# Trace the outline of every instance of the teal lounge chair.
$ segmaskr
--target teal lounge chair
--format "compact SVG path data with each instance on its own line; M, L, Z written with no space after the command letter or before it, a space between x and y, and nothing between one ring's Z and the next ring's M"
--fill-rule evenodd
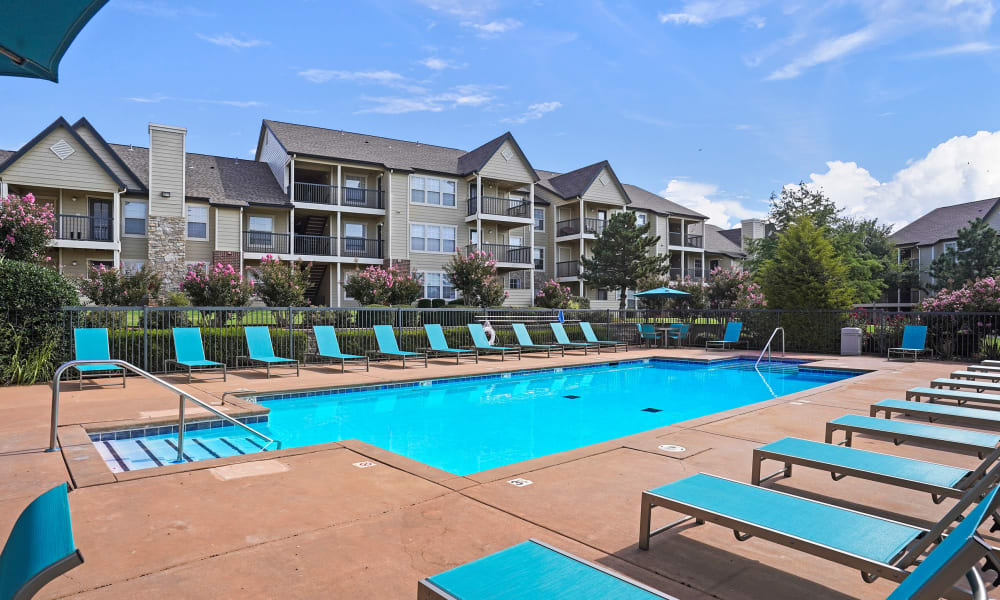
M676 340L678 348L682 345L682 341L687 339L690 331L690 324L683 323L685 324L674 324L666 333L666 337L665 344L669 344L671 340Z
M494 346L490 344L482 325L478 323L466 324L473 341L473 348L480 352L493 353L499 353L503 362L507 353L516 353L519 361L521 358L521 349L517 347L498 346Z
M931 350L925 347L927 328L926 326L921 326L907 325L904 329L903 339L900 347L890 348L887 351L887 360L892 360L893 354L912 357L914 361L923 353L931 352Z
M14 524L0 555L0 600L28 600L50 581L83 563L83 557L74 542L68 500L67 485L63 483L49 490L31 502L22 512Z
M745 344L746 348L749 349L749 341L745 340L741 341L740 338L743 326L742 322L729 322L727 324L723 339L719 340L706 340L706 352L711 348L718 348L725 350L727 344L734 348L738 344Z
M956 390L947 390L939 388L929 387L917 387L906 390L906 399L919 401L924 398L931 402L938 400L951 400L956 401L959 405L969 402L974 402L992 405L1000 405L1000 395Z
M75 360L110 360L109 337L107 328L74 328ZM78 371L80 389L82 390L84 377L94 378L106 376L110 374L120 372L122 377L122 388L126 386L126 372L124 368L111 364L82 364L72 367ZM85 375L85 373L96 373L92 375ZM102 387L102 384L94 384Z
M440 324L425 324L424 327L430 346L429 348L418 348L426 353L434 352L438 355L454 355L456 360L456 364L459 364L460 358L464 356L468 358L473 358L478 365L478 351L469 349L456 349L449 346L444 334L443 330Z
M1000 394L1000 384L994 381L988 382L978 381L962 377L965 371L954 371L949 378L936 378L930 382L930 387L935 388L955 390L966 389L974 390L978 393L991 392L991 393Z
M600 355L600 345L587 342L574 342L570 340L564 328L562 323L556 322L551 322L550 326L556 339L556 343L569 349L582 349L586 355L590 348L596 348Z
M539 351L543 350L547 352L547 357L551 357L552 350L559 350L562 356L566 355L563 346L552 344L538 344L534 343L524 324L520 323L513 323L512 325L517 341L518 347L523 350L529 350L534 349Z
M877 417L881 412L887 420L894 414L909 415L926 418L932 422L937 419L944 418L954 421L961 425L967 425L976 427L993 428L1000 426L1000 411L973 408L949 405L886 399L870 405L870 416Z
M384 356L392 358L400 358L402 361L402 368L405 368L405 362L407 357L423 357L425 364L425 369L428 365L428 358L426 353L402 351L398 348L397 342L392 327L388 325L375 325L374 330L378 347L378 351L368 351L368 355Z
M622 346L627 353L628 347L627 342L611 340L602 340L598 339L589 322L581 321L579 324L584 335L586 342L597 345L599 347L613 347L616 353L618 347Z
M844 431L845 438L841 445L851 446L854 432L892 440L897 446L910 440L950 450L973 453L982 459L1000 445L1000 435L924 424L883 419L867 416L849 414L832 420L826 423L825 439L826 443L833 443L834 434L839 431Z
M676 600L649 587L617 573L607 568L579 558L535 539L531 539L501 551L420 581L418 585L417 600Z
M200 328L192 327L188 328L172 328L172 334L176 359L167 359L166 366L173 365L187 370L189 384L192 380L192 371L218 370L222 369L222 380L227 381L227 369L224 363L207 360L205 357Z
M934 463L848 447L791 437L787 437L753 450L751 484L760 485L779 476L792 477L792 466L797 466L826 471L836 480L849 476L929 493L935 505L947 498L958 498L1000 459L1000 447L994 450L973 470ZM784 464L781 469L768 475L761 475L762 464L769 460Z
M294 367L296 371L296 377L300 375L299 364L297 360L275 356L268 327L264 326L244 327L248 350L248 356L237 356L237 365L241 358L250 365L261 364L265 366L268 380L270 377L270 370L272 365Z
M1000 366L987 365L981 364L976 364L972 365L968 365L966 370L980 373L979 377L991 377L1000 376Z
M663 332L658 332L652 324L637 324L639 332L639 338L640 344L645 342L648 347L658 344L663 338Z
M364 360L366 373L369 369L369 360L367 356L345 354L341 351L334 326L313 326L314 335L317 345L317 352L313 354L319 357L328 359L332 361L339 360L342 373L345 372L345 362L349 360L356 361Z
M940 543L940 538L960 519L956 533L970 535L996 510L998 490L994 487L1000 474L1000 466L995 466L957 501L940 521L928 529L765 488L701 473L642 493L640 521L639 549L648 550L651 537L693 520L697 524L710 522L734 531L738 542L757 537L861 571L863 581L870 583L881 577L898 582L905 581L910 574L907 569L915 565L926 550L936 543L935 549L952 547ZM665 508L687 516L654 531L650 529L652 508ZM995 561L990 546L984 546L977 558L988 555ZM975 506L963 520L962 515L971 506Z

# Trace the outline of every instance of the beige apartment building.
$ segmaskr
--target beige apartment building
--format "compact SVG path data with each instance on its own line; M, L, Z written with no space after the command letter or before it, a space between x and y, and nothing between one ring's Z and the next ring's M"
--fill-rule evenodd
M590 255L595 239L615 211L633 210L641 222L650 222L661 239L657 252L670 253L671 277L703 280L713 267L739 264L740 247L706 222L707 217L638 187L621 183L607 160L565 173L536 170L512 135L508 132L470 151L269 120L262 121L255 161L186 152L186 129L150 123L147 147L108 143L85 118L71 124L61 117L16 151L0 151L0 194L32 194L51 204L59 217L50 256L60 272L79 277L97 263L136 269L146 265L164 274L166 287L176 289L189 265L200 261L230 264L245 271L267 255L310 263L308 296L315 306L353 306L342 285L352 273L372 265L394 265L423 275L426 298L456 298L443 270L456 252L486 251L494 255L512 306L530 306L538 284L553 277L591 300L592 307L618 307L617 294L587 286L580 277L579 257Z

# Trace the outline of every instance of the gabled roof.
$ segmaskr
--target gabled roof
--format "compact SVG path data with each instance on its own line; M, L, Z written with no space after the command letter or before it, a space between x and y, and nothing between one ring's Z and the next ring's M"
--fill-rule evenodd
M649 191L634 185L626 184L624 186L632 202L630 208L651 211L666 216L673 216L690 217L700 219L708 219L708 217L697 212Z
M736 230L722 230L717 226L705 223L704 248L707 253L712 253L721 254L735 258L742 258L746 255L739 244L735 243L726 234Z
M140 191L148 191L144 182L132 170L112 149L96 129L90 123L85 117L82 117L72 126L74 130L85 126L91 133L102 147L114 158L116 162L125 173L141 186Z
M541 184L563 198L568 199L583 196L605 168L610 172L616 186L622 194L628 204L631 200L628 193L622 184L608 161L604 160L563 174L557 174L550 172L543 172Z
M533 176L535 181L539 181L539 176L517 143L510 131L459 157L457 167L459 174L466 175L480 171L502 146L506 142L510 142L522 159L527 165Z
M742 227L732 229L724 230L720 229L718 233L724 237L737 246L742 247Z
M0 173L4 172L7 168L33 148L52 132L59 128L64 128L67 132L91 157L123 191L128 187L118 176L95 152L79 135L66 119L61 116L19 149L8 156L0 165Z
M892 239L898 245L915 245L919 246L932 245L943 240L955 239L958 235L958 230L967 226L969 222L977 218L985 218L995 210L1000 198L987 199L937 208L917 219L893 234Z

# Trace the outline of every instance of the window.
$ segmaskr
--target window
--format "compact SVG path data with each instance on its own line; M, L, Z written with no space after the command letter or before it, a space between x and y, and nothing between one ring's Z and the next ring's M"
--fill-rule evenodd
M944 251L946 252L950 249L957 251L957 241L952 241L948 242L944 242L943 247Z
M523 239L521 236L511 235L509 237L509 245L518 247L523 246Z
M443 298L441 299L452 300L456 298L456 291L446 274L439 272L423 272L424 291L424 297L432 299Z
M607 211L603 210L598 210L597 213L597 219L602 221L606 221L607 219Z
M534 208L534 231L545 231L545 210L542 208Z
M457 183L453 180L449 180L431 177L417 176L410 176L410 196L411 202L438 206L455 207Z
M114 267L113 260L100 260L88 259L88 270L102 265L106 268L110 269Z
M124 208L124 228L123 233L127 235L146 236L146 210L147 206L145 202L125 201Z
M714 270L720 267L720 262L718 259L714 259L710 261L710 270Z
M456 227L430 224L413 224L410 228L411 250L418 251L451 253L456 251Z
M343 201L345 205L364 205L366 200L365 195L365 190L367 182L367 178L363 176L353 175L345 175L345 180L343 194Z
M137 273L142 270L145 262L144 260L134 259L122 259L122 264L121 271L126 274L132 274Z
M644 213L637 213L636 216L636 221L639 226L642 226L647 224L647 215Z
M477 244L479 240L478 235L478 231L475 229L471 229L469 238L470 244L475 245Z
M366 243L365 237L366 233L364 224L360 223L343 223L344 247L345 252L357 253L364 252Z
M509 275L508 280L508 288L514 290L523 289L523 285L522 274L519 272L514 272Z
M202 206L188 206L187 211L187 237L195 239L208 239L208 207Z
M533 250L533 255L534 269L540 271L544 270L544 247L535 247Z
M273 232L273 217L268 216L264 217L260 216L250 216L248 222L249 230L254 231L269 232Z
M604 300L604 301L608 300L608 290L604 288L597 290L597 300Z

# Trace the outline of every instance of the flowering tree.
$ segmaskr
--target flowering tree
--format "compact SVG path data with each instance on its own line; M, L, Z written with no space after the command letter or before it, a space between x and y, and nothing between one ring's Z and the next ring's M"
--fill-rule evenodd
M98 264L91 269L87 278L81 279L78 283L79 290L95 304L103 306L138 306L148 304L150 298L158 297L162 283L162 276L144 267L140 270L133 273L126 273L116 268L109 268L102 264Z
M30 193L22 197L10 195L0 200L0 254L10 259L24 261L41 261L46 247L55 234L55 216L48 204L37 202L34 196Z
M474 251L466 255L456 254L444 269L450 280L462 297L465 304L472 306L487 307L501 305L508 295L503 286L497 274L496 263L490 252Z
M423 293L422 279L418 276L401 270L395 265L386 269L376 266L371 266L360 272L351 275L344 284L346 293L363 305L378 305L411 304L417 300Z
M759 285L753 281L750 272L718 267L710 272L710 278L706 290L707 301L710 308L726 309L731 308L752 309L765 307L766 303Z
M569 287L563 286L558 283L554 279L550 279L541 286L536 292L535 305L542 308L561 309L568 307L571 297L571 291Z
M940 290L936 296L924 300L920 306L920 310L935 312L1000 312L1000 279L989 276L971 282L960 288L952 290L944 289Z
M194 306L244 306L248 305L254 290L253 281L247 280L229 264L224 265L220 263L210 266L203 262L199 262L189 269L180 287Z
M298 267L295 262L283 263L279 259L269 254L262 259L260 268L254 270L257 281L254 290L256 294L269 307L305 306L309 304L305 296L307 284L307 270L311 267L311 263L303 269Z

